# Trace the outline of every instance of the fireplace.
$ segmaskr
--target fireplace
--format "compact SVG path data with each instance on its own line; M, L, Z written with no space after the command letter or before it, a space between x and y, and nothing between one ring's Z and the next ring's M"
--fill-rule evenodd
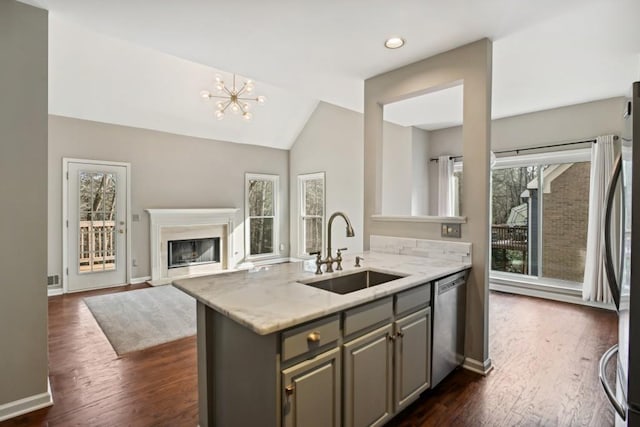
M151 285L159 285L169 283L174 279L214 273L235 267L237 262L234 258L237 240L243 236L234 234L236 216L240 210L234 208L204 209L146 209L150 218L150 235Z
M212 238L200 238L180 240L168 240L168 269L199 265L218 263L220 262L220 237Z

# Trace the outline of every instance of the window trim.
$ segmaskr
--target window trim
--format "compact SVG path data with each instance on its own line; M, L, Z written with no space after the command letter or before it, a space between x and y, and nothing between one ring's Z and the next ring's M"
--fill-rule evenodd
M514 155L497 158L494 165L491 169L499 169L529 166L535 166L545 164L572 163L591 161L591 148L584 148L582 149L577 149L554 151L549 151L541 153L521 155Z
M319 217L316 215L304 215L305 197L305 182L308 181L318 179L322 179L323 185L323 201L322 199L323 212L321 217L322 229L321 244L320 242L321 251L324 246L325 238L326 199L326 172L316 172L318 173L299 174L297 178L298 186L298 205L297 209L298 235L298 256L302 258L308 258L312 257L305 252L306 241L305 230L305 224L304 220L309 217Z
M244 228L245 236L245 260L258 260L276 257L279 253L279 222L278 218L279 212L279 201L280 193L279 180L280 176L275 174L245 173L245 194L244 198L245 210ZM253 255L250 252L251 247L250 243L250 219L255 217L250 216L249 199L249 180L261 180L273 182L273 210L274 208L273 216L264 216L261 218L269 218L273 217L273 234L272 238L273 244L273 252Z

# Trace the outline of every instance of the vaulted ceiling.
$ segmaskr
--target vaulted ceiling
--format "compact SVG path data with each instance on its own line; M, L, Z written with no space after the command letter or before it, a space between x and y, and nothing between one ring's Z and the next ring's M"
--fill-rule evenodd
M631 82L640 78L640 2L636 0L401 0L363 0L308 2L296 0L215 2L202 0L163 2L144 0L24 0L50 10L50 113L234 142L289 148L320 100L362 112L364 79L487 36L494 41L493 80L493 117L502 117L626 94ZM256 93L268 96L267 105L256 107L253 121L246 123L236 116L219 121L214 118L215 104L198 96L202 89L212 89L216 72L228 77L233 73L256 79ZM456 90L450 90L439 99L409 123L429 129L459 123ZM385 38L398 34L408 41L402 49L390 50L383 48Z

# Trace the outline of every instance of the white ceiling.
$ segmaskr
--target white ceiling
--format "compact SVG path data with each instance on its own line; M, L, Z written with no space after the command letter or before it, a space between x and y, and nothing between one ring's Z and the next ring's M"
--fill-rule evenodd
M51 11L50 109L53 113L205 137L288 148L319 100L362 112L363 82L367 78L486 36L494 41L493 117L507 116L625 94L631 82L640 78L640 26L636 21L640 13L640 0L439 0L364 0L305 2L297 0L216 2L201 0L162 2L147 0L25 0ZM196 95L210 84L216 70L226 70L255 78L257 91L270 99L255 115L252 123L226 119L223 123L210 118L215 106L202 105ZM394 51L383 48L384 39L394 33L408 40L404 48ZM439 117L431 124L431 113L419 125L433 129L440 123L455 123L458 117Z

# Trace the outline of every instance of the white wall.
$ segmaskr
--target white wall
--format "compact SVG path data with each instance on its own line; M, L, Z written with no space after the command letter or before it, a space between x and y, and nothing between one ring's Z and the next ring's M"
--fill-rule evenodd
M429 137L427 131L409 126L402 126L386 121L383 124L382 184L382 201L381 214L386 215L427 215L428 209L428 155L429 149L428 145Z
M47 171L47 11L10 0L1 0L0 5L0 95L0 198L2 205L0 212L0 234L3 243L0 247L0 288L2 292L0 299L0 419L10 416L20 409L29 409L48 400L47 387L48 364L47 349L47 292L46 288L47 226L46 215Z
M381 213L385 215L411 215L412 206L413 168L412 152L413 148L412 139L412 127L406 127L387 122L383 122L382 184L382 206Z
M235 254L232 262L239 262L244 257L244 189L246 172L276 174L280 176L280 190L279 241L285 243L285 248L277 256L289 257L289 200L288 151L276 149L176 135L162 132L49 115L49 155L48 162L49 190L48 205L49 241L48 270L50 275L61 273L62 223L62 157L128 162L131 163L132 214L139 215L140 221L131 223L132 243L132 256L138 266L133 266L132 277L137 278L150 276L149 231L149 217L144 208L239 208L234 239Z
M492 134L491 149L496 151L591 139L599 135L612 134L619 134L622 128L622 113L625 105L623 96L607 99L515 116L492 121ZM447 154L456 155L462 155L462 127L459 126L430 132L430 157L436 157ZM437 167L432 167L429 172L430 198L430 214L437 215ZM468 215L465 211L461 215Z
M326 103L320 102L290 151L290 183L291 193L290 220L291 252L292 256L299 256L298 210L299 198L297 188L297 175L318 172L326 172L326 217L336 211L344 211L352 223L355 233L355 238L346 238L344 225L341 218L337 218L334 222L332 237L332 248L347 247L351 253L363 251L363 119L362 114ZM326 237L323 250L326 251Z
M418 128L412 128L412 200L411 215L418 215L416 216L428 215L429 211L429 132Z

